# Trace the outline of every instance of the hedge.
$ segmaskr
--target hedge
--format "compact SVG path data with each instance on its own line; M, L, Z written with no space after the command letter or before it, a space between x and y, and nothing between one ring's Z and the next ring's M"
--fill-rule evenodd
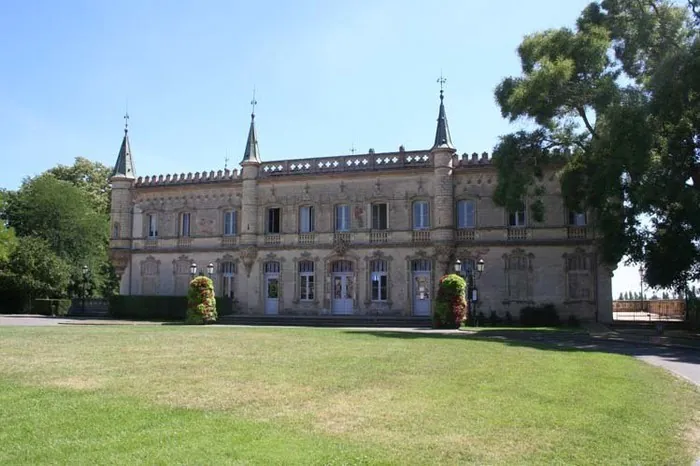
M559 316L556 307L552 304L546 304L539 306L531 306L525 307L520 310L520 324L527 327L539 327L558 326L560 322Z
M442 277L439 282L439 286L433 318L433 328L459 328L462 323L467 317L467 305L465 295L466 282L463 278L456 274L450 274Z
M32 303L32 314L36 314L48 316L63 316L67 315L70 309L72 302L70 299L34 299Z
M121 319L142 320L161 320L178 321L185 320L187 309L187 296L130 296L118 295L110 298L109 305L109 313L112 317ZM234 303L228 298L216 297L216 305L219 315L229 315L234 313Z

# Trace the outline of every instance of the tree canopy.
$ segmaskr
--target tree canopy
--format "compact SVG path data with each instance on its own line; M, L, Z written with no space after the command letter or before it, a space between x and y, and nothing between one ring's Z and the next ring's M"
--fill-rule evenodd
M685 6L665 0L603 0L589 4L581 13L575 27L543 31L525 37L518 49L522 72L521 76L505 78L496 88L495 95L503 116L512 121L526 120L532 123L529 129L502 136L494 151L494 162L500 173L494 201L510 210L518 210L527 205L535 221L542 222L547 214L542 198L546 191L544 180L546 170L557 166L566 207L573 212L588 211L602 236L600 242L601 260L614 265L627 255L632 261L645 263L645 279L651 286L684 288L688 282L700 278L700 43L698 1L691 1Z
M116 277L108 259L109 187L109 170L103 165L78 157L73 166L59 165L33 178L26 178L18 190L0 192L0 268L5 272L0 279L0 288L26 305L26 300L39 296L78 296L86 291L90 294L110 295L115 291L117 284ZM83 266L88 266L89 272L86 278L82 272Z

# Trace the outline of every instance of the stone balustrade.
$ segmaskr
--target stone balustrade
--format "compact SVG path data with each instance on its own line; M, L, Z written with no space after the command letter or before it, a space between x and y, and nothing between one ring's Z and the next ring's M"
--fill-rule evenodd
M261 163L259 177L268 177L288 175L347 172L389 170L395 169L428 167L432 166L432 155L427 151L400 151L387 153L372 153L361 155L349 155L324 158L314 158Z

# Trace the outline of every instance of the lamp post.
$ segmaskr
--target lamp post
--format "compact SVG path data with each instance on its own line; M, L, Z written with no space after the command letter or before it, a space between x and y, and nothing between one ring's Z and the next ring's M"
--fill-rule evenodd
M213 263L210 262L207 266L207 273L210 280L214 272L214 267Z
M480 277L482 272L484 271L485 263L483 259L479 259L476 263L476 274L471 269L466 273L462 268L462 262L458 259L455 263L454 268L455 272L465 279L467 283L466 291L465 292L467 301L469 302L469 323L472 324L477 323L475 310L478 299L478 291L475 285L476 278Z
M640 295L641 307L640 312L644 312L644 270L643 265L640 265L639 269L640 281ZM649 318L650 320L650 315Z
M197 272L197 264L194 262L192 262L190 266L190 274L193 279L196 274Z
M85 314L86 308L87 282L88 280L89 269L87 265L84 265L82 268L82 313Z

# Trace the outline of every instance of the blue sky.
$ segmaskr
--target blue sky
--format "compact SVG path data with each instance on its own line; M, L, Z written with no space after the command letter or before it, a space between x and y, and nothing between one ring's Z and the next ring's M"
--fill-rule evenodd
M492 92L503 77L520 73L516 49L525 34L552 27L571 25L588 0L474 1L357 0L350 2L294 1L99 1L7 0L0 16L0 162L0 187L16 189L25 177L81 156L112 165L119 149L126 106L130 115L130 136L138 176L223 169L227 153L230 167L238 165L245 145L252 89L257 88L256 120L262 160L346 154L354 146L359 152L396 150L402 143L407 150L429 148L434 134L439 88L436 81L442 71L446 78L446 104L453 140L460 153L491 151L499 136L514 129L501 117ZM616 273L613 293L640 288L637 269L623 268Z

